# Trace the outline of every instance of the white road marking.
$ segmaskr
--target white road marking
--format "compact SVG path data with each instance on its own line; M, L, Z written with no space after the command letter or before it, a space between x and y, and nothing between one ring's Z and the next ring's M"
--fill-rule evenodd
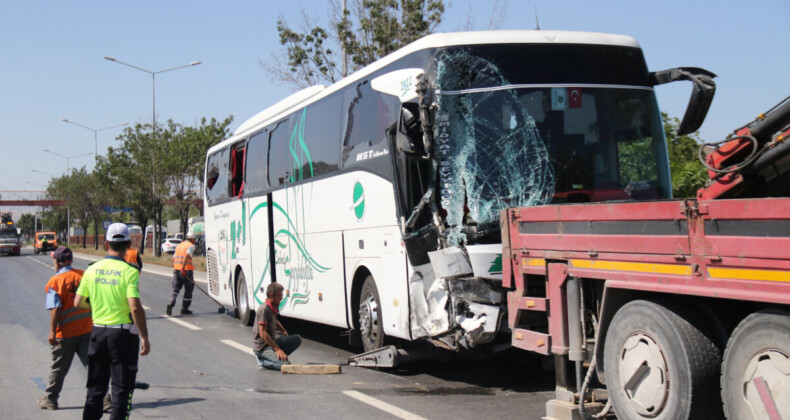
M399 418L407 420L427 420L422 417L387 403L366 395L360 392L351 390L345 390L343 394L381 410Z
M167 315L162 315L163 318L168 320L174 323L195 331L200 330L202 330L202 328L195 325Z
M52 264L46 264L40 261L33 257L27 256L26 258L38 264L48 268L53 268Z
M143 309L147 310L151 310L151 308L146 306L147 305L142 305Z
M224 339L226 340L219 340L223 343L238 350L239 350L254 356L254 353L251 347L241 344L232 340Z

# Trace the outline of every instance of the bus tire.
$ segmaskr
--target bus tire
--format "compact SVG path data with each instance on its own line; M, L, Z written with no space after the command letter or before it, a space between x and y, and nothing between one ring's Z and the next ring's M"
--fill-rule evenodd
M384 343L384 337L382 316L380 300L376 285L372 276L368 275L364 282L360 292L358 319L362 344L365 352L383 347Z
M773 404L773 409L783 418L790 416L790 314L776 310L767 310L754 313L746 317L734 330L725 350L721 379L721 396L724 403L724 412L727 419L751 420L774 418L770 416L766 404Z
M236 293L237 311L238 317L241 323L245 326L251 326L254 321L254 314L250 307L248 290L245 277L243 271L240 271L237 283Z
M618 418L622 420L644 419L671 420L721 418L721 405L716 387L721 357L720 351L705 334L693 312L686 311L653 301L637 300L624 305L613 317L604 345L604 358L605 374L608 392Z

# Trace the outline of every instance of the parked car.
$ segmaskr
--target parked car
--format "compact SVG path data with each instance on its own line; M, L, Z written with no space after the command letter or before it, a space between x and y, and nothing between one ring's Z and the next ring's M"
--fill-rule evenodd
M56 235L54 231L40 231L35 233L34 242L34 253L37 254L41 253L45 253L49 250L55 250L58 246Z
M164 253L174 253L176 248L178 244L182 242L182 240L177 238L169 237L164 239L161 245L161 251L164 255Z

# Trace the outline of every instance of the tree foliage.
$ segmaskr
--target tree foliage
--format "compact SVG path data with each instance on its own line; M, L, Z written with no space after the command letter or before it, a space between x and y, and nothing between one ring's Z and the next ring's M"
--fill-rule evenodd
M681 121L676 117L670 117L667 113L662 113L662 119L669 152L670 169L673 186L673 197L678 198L694 198L698 189L703 187L708 179L708 173L698 158L698 149L702 142L698 132L687 135L678 135L677 130Z
M328 30L316 23L304 13L301 32L291 29L283 17L278 18L277 27L281 43L285 48L284 54L275 56L267 63L261 63L273 80L303 88L323 82L333 83L346 75L337 66L343 67L342 50L346 51L348 68L346 73L359 69L416 40L431 33L441 21L445 8L443 0L349 0L345 10L334 0L331 2L332 14Z
M33 214L27 213L23 213L15 224L17 228L21 229L22 233L27 236L32 237L36 229L36 218Z

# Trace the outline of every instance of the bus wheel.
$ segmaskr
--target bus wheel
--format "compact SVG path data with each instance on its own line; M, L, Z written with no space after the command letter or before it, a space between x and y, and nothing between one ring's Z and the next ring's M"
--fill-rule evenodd
M249 303L248 290L245 277L243 271L239 273L239 275L236 292L237 292L237 313L241 323L246 326L252 326L254 319L254 314L251 310Z
M648 418L666 420L721 418L721 404L717 397L716 380L719 375L720 352L706 335L692 323L695 319L691 313L680 314L659 303L637 299L625 305L613 317L604 345L604 366L609 395L619 419L624 420Z
M762 311L750 315L742 321L734 331L729 341L725 352L721 378L722 396L725 414L728 419L742 419L746 420L790 418L790 314L779 311Z
M369 275L364 282L360 293L359 324L360 331L363 347L366 352L382 347L384 343L384 337L381 308L379 295L373 277Z

